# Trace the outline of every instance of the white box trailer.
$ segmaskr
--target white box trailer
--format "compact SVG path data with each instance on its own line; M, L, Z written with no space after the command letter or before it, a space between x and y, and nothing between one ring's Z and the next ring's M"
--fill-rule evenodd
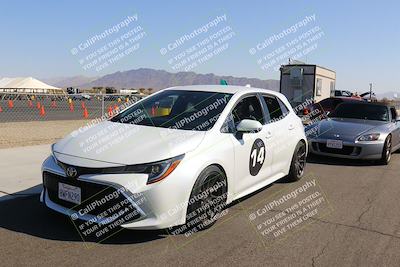
M316 65L307 64L290 64L286 65L282 65L280 69L280 92L286 96L292 105L294 107L303 103L318 102L328 97L334 96L336 79L336 72L332 70Z

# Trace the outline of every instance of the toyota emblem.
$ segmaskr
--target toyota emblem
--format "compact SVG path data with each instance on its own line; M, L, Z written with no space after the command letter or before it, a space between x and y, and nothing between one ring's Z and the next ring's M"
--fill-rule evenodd
M77 176L77 170L73 167L70 167L66 168L66 174L68 177L73 178Z

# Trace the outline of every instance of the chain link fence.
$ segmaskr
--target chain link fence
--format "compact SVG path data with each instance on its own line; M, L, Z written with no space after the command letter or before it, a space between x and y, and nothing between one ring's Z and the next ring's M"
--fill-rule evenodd
M54 142L82 126L86 125L92 121L107 118L116 114L121 109L134 103L144 97L143 95L118 95L96 94L81 94L73 95L61 94L57 95L53 94L32 94L10 93L0 93L0 148L5 148L26 145L48 144Z
M118 110L121 105L125 103L133 103L141 99L143 95L127 95L93 94L60 95L52 94L32 94L10 93L0 93L0 123L7 122L38 121L63 120L69 120L92 119L98 118L112 111Z

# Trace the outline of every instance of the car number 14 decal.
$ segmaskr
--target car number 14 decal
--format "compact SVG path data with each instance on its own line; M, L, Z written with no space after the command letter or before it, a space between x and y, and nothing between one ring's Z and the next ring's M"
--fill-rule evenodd
M265 146L264 142L260 139L256 139L253 144L251 151L249 165L249 170L251 175L254 176L258 174L265 160Z

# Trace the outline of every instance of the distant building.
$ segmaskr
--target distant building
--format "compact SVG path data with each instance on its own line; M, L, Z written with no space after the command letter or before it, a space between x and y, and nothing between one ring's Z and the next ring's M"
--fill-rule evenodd
M68 94L77 94L81 93L81 90L78 88L72 87L68 87L66 90Z
M129 88L121 88L119 91L120 94L129 94L127 95L132 94L137 94L138 92L139 91L133 88L127 89Z
M114 94L118 92L118 90L114 87L105 87L105 93L108 94Z
M293 106L300 104L306 101L320 102L320 100L334 96L336 79L336 72L334 71L317 65L301 63L282 65L280 69L280 92L286 96Z

